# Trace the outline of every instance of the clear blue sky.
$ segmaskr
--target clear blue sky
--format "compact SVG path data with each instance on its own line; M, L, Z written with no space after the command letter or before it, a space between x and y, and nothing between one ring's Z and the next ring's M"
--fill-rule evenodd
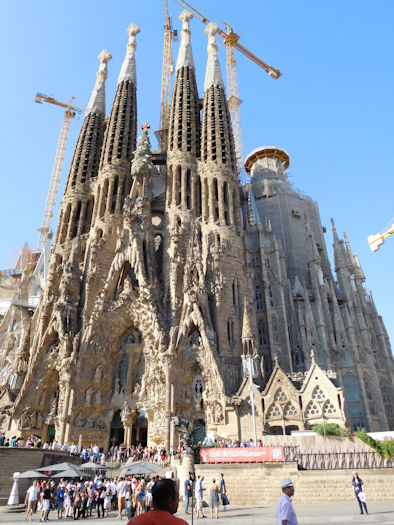
M242 55L237 55L245 154L260 145L278 145L290 154L289 173L294 184L318 202L323 225L327 226L326 242L330 251L332 242L329 218L334 217L339 232L347 231L353 249L358 255L366 276L366 286L371 290L394 343L394 236L376 253L369 252L367 236L382 230L394 215L393 180L394 4L391 0L307 1L281 0L271 1L199 0L195 7L207 8L219 18L228 22L241 37L241 42L264 60L283 71L283 76L276 82ZM24 242L37 244L63 113L61 109L47 104L34 104L35 91L51 94L65 102L74 94L77 106L86 107L98 67L97 55L104 47L112 53L107 84L107 112L110 108L127 40L126 29L132 21L139 25L137 57L139 125L148 120L154 130L158 128L159 116L163 31L163 8L161 0L93 0L70 0L66 2L19 0L3 0L0 24L2 124L0 130L1 166L0 215L0 270L11 266ZM206 36L201 23L195 19L191 23L193 45L199 88L202 95L206 53ZM73 120L59 197L60 201L72 154L82 120ZM172 0L168 0L174 26L180 28L178 16L182 9ZM225 49L220 45L223 70L225 75ZM174 44L174 60L179 47Z

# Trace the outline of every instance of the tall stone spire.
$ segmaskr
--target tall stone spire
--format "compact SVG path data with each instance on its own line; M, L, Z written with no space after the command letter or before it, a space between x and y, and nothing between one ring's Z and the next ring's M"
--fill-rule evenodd
M126 55L122 65L120 73L118 79L118 84L124 81L129 81L133 82L135 86L137 82L136 73L135 53L137 45L135 36L140 32L140 28L135 24L131 24L126 31L129 36L129 40L127 46Z
M223 81L218 55L218 50L216 42L216 35L218 28L216 24L210 23L206 26L205 31L208 36L208 44L207 48L208 54L204 87L204 100L202 124L201 157L203 162L211 160L218 164L222 164L227 166L234 172L236 172L236 166L234 142L232 131L231 120L225 93Z
M98 56L100 64L97 74L96 82L87 107L83 124L75 149L71 164L64 197L62 203L56 242L62 243L67 240L71 240L78 235L89 232L93 212L94 200L91 196L91 187L85 183L97 178L103 141L105 112L105 82L107 78L107 64L112 57L108 51L104 50Z
M212 86L220 87L224 89L224 85L218 56L218 47L216 41L216 35L218 31L218 26L211 22L206 26L204 31L208 36L208 47L207 45L208 58L204 86L204 92Z
M339 239L333 218L331 218L333 237L334 242L333 243L334 258L335 264L335 270L337 270L344 267L348 267L349 261L347 253L345 249L343 240Z
M95 85L92 93L86 110L86 114L93 113L100 115L105 116L105 82L107 78L108 74L107 68L107 64L112 57L109 51L103 50L98 57L100 64Z
M176 67L176 71L183 67L187 67L194 68L194 63L191 46L190 39L191 34L190 30L189 23L193 16L191 12L187 10L184 10L179 17L179 19L182 23L181 40Z
M127 30L129 37L126 51L126 55L122 65L118 80L118 84L110 115L102 153L100 169L103 169L106 165L117 164L124 164L125 168L128 169L136 146L137 124L136 81L136 68L135 59L136 41L135 37L140 31L139 27L132 23ZM124 193L129 193L129 186Z
M176 76L174 86L170 115L168 150L170 152L180 151L184 153L189 153L193 159L200 157L200 125L199 100L191 45L190 40L190 30L189 25L192 15L189 11L184 10L179 17L182 23L181 42L179 50L176 68Z
M255 353L254 342L254 335L251 324L250 316L248 310L247 298L245 296L244 301L244 307L243 318L242 333L241 338L243 343L244 349L248 350L250 343L253 349L253 353ZM245 352L248 353L248 351Z

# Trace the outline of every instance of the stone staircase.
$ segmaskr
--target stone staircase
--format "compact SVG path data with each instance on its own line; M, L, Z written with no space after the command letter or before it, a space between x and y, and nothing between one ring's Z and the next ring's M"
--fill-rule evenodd
M209 501L209 489L212 479L220 480L220 473L223 472L225 478L228 497L231 503L238 505L260 505L264 506L276 502L281 493L280 480L285 477L290 477L295 485L295 494L293 499L295 503L318 503L334 501L351 501L355 497L351 483L352 471L342 470L318 471L298 471L295 463L285 463L281 464L248 464L196 465L196 474L205 476L204 486L207 490L204 500ZM387 469L367 470L359 471L359 475L364 481L367 500L371 501L394 500L394 471Z

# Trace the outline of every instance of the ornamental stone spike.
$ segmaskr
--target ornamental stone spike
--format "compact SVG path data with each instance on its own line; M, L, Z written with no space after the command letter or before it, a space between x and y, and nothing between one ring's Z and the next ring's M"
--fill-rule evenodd
M224 88L223 78L222 77L220 65L218 57L218 47L216 41L216 34L218 31L218 26L211 22L206 26L204 31L208 36L208 44L207 48L208 56L205 79L204 88L204 92L212 86L212 85Z
M112 57L110 53L106 50L103 50L98 56L100 63L99 69L97 75L96 82L89 101L85 114L93 113L98 114L105 116L105 81L108 75L107 68L107 64Z
M128 27L127 32L129 36L129 40L127 46L126 55L122 65L120 73L118 79L118 84L122 82L127 80L131 81L136 85L137 80L136 76L135 51L137 46L136 41L136 35L140 32L140 28L134 23Z
M181 40L178 55L176 67L176 71L183 67L187 67L194 68L194 63L191 46L190 39L191 34L190 29L189 23L193 16L191 12L187 10L183 10L178 19L182 22Z

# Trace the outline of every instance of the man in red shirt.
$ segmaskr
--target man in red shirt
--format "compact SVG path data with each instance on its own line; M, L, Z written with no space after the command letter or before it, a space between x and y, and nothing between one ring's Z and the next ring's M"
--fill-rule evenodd
M177 512L179 501L179 492L176 483L171 479L163 479L156 481L152 488L152 510L131 519L127 525L188 525L185 520L172 516Z

